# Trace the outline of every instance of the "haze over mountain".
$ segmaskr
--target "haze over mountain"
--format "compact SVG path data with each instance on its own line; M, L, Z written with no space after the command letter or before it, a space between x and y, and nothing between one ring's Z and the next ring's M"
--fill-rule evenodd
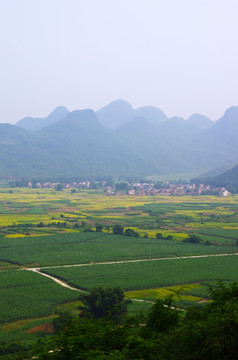
M214 122L207 117L203 115L199 114L193 114L187 119L187 123L193 124L195 126L202 130L206 130L207 129L213 125L214 125Z
M192 115L188 120L178 117L168 119L162 111L152 106L133 109L129 103L123 100L116 100L95 113L93 110L78 110L70 112L64 107L57 107L47 118L26 118L19 121L16 125L0 124L0 178L12 175L18 177L33 177L57 179L59 177L133 177L154 175L181 176L185 173L197 174L224 166L228 166L238 162L238 107L232 107L226 111L222 118L214 122L199 114Z
M129 103L124 100L115 100L98 111L97 112L97 116L100 122L107 127L114 130L125 123L133 118L138 117L143 117L149 121L152 125L157 126L167 120L166 115L162 111L157 108L153 106L147 106L141 107L135 110Z
M59 106L51 113L45 118L40 118L26 117L16 123L16 125L21 127L27 130L32 130L32 131L36 130L40 130L40 129L52 124L64 118L69 112L66 107L62 106Z

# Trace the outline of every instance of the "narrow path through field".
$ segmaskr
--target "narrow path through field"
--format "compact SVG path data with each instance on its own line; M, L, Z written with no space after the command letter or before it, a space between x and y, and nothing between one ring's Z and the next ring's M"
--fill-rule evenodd
M81 292L85 292L85 291L71 286L61 280L57 278L42 272L38 269L34 268L29 268L24 270L27 270L32 271L41 275L47 277L51 279L57 283L62 286L70 289L73 290Z

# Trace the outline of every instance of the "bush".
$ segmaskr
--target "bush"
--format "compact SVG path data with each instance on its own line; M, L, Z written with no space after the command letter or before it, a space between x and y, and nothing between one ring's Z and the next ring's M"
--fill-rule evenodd
M129 228L125 230L124 234L125 236L138 237L140 236L138 232L136 232L132 229Z

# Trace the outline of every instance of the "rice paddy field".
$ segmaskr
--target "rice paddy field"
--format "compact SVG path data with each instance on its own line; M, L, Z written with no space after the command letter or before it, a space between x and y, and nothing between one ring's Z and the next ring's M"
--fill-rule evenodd
M198 304L208 300L207 285L216 283L219 278L227 282L238 281L238 196L220 197L207 196L181 197L143 196L108 196L101 191L79 190L72 194L70 190L57 191L50 189L0 188L0 341L31 339L38 334L48 333L52 331L51 321L57 316L57 309L62 306L73 312L77 312L79 292L62 286L53 280L42 275L43 272L72 286L86 291L95 286L119 286L126 291L126 297L135 300L128 310L132 313L142 308L147 310L157 298L173 293L176 300L181 308L191 304ZM131 229L138 233L138 237L112 234L114 225L120 225L125 229ZM198 243L186 242L192 235L200 238ZM98 224L102 225L102 231L96 232ZM36 267L38 272L27 271Z

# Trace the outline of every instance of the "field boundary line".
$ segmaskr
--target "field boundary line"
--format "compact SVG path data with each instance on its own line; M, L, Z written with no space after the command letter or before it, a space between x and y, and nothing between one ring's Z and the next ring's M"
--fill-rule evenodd
M144 262L153 261L162 261L171 260L190 259L203 258L214 257L233 256L237 256L238 252L236 253L212 254L204 255L199 255L183 256L177 257L157 258L139 259L111 261L105 262L95 262L78 264L64 265L56 265L39 267L29 268L22 268L24 269L39 272L42 270L46 269L74 267L94 266L99 265L121 264L130 263Z

